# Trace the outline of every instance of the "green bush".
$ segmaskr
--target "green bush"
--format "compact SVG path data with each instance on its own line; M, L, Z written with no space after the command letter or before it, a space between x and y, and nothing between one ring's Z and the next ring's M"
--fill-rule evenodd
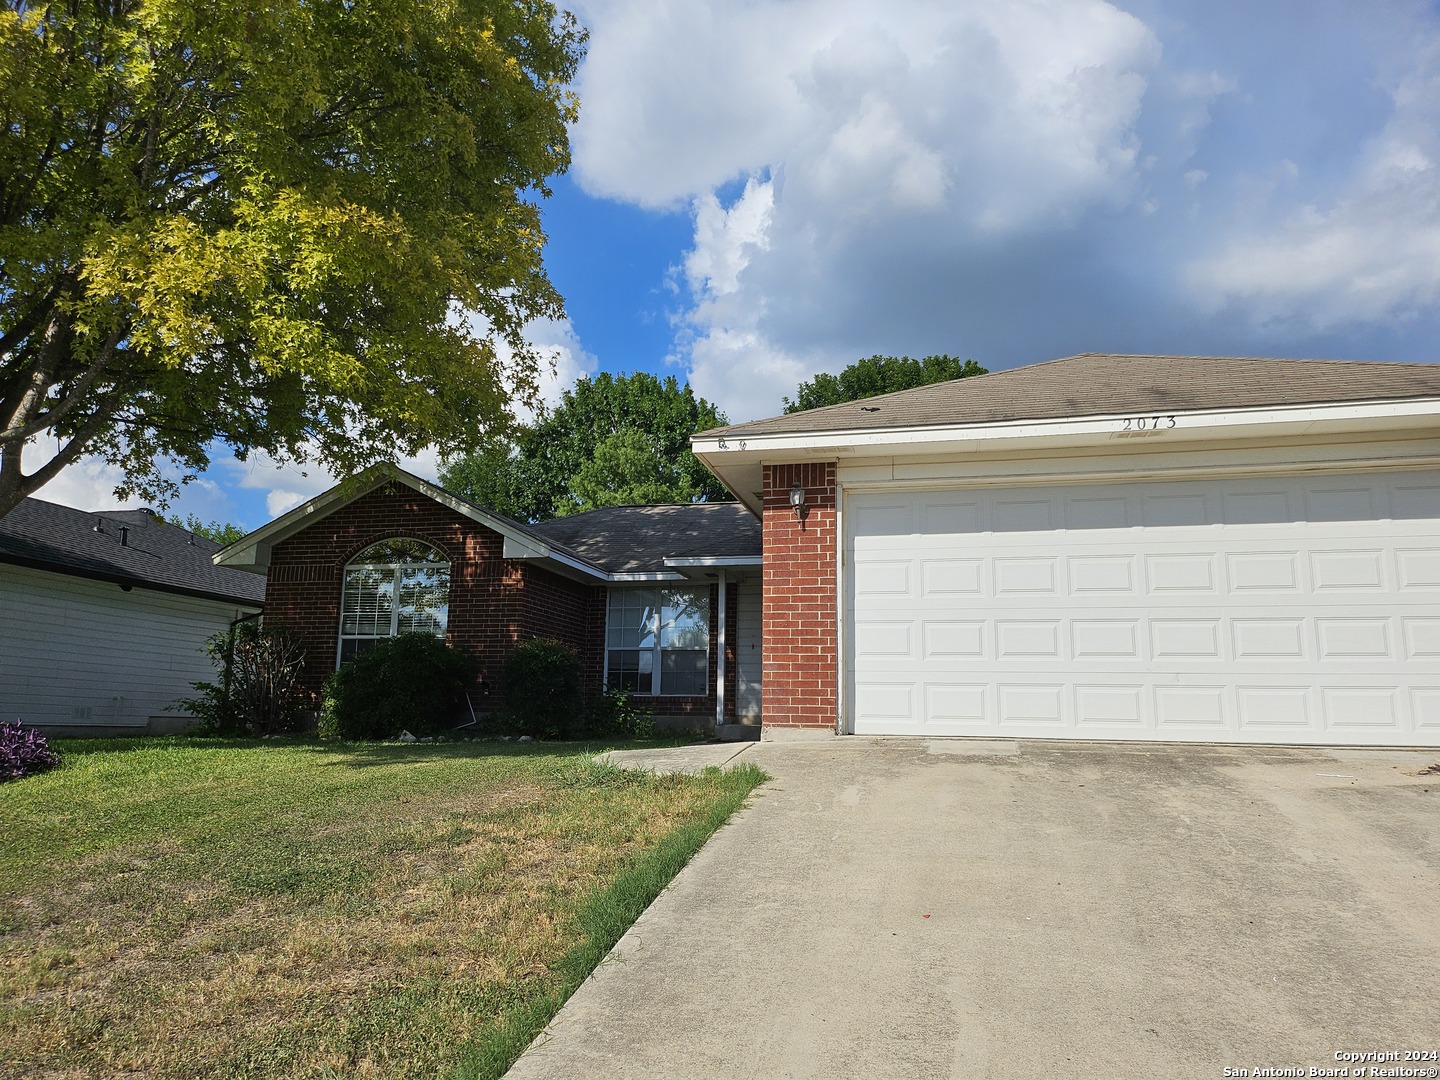
M549 639L533 639L518 646L510 655L503 672L504 703L500 717L502 728L510 733L544 739L576 738L583 735L587 717L581 660L573 649L562 642Z
M239 624L206 640L205 649L219 670L219 681L192 683L199 696L179 701L175 707L189 712L199 720L201 730L210 734L259 736L298 730L309 720L311 701L298 682L303 668L303 650L299 637L283 629L266 627L254 621Z
M588 728L586 735L590 737L631 739L654 737L655 726L651 713L635 704L631 694L623 689L613 688L592 697L588 711Z
M431 634L409 633L380 641L339 668L325 682L319 733L323 736L357 740L391 739L405 729L417 736L436 735L453 729L462 715L469 718L463 702L474 671L468 657Z

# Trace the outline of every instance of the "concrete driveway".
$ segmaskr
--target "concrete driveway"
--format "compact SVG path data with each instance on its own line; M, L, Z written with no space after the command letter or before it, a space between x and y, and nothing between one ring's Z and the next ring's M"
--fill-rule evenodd
M657 900L513 1069L510 1077L1221 1077L1269 1068L1338 1069L1337 1052L1440 1051L1440 775L1421 773L1437 753L863 739L818 744L756 744L670 753L675 761L752 761L774 777ZM1435 1060L1397 1063L1434 1077Z

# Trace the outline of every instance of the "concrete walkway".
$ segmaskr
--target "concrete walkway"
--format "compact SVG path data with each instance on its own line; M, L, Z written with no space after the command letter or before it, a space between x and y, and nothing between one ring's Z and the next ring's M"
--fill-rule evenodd
M515 1079L590 1077L1221 1077L1225 1068L1337 1067L1337 1051L1440 1050L1440 776L1422 773L1436 753L848 739L818 745L747 744L724 760L755 763L774 777L657 899L509 1074ZM658 767L699 767L732 747L683 750Z

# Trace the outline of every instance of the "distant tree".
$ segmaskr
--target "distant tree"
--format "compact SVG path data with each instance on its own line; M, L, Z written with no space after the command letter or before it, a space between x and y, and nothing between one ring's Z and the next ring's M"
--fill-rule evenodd
M987 374L988 370L971 360L963 360L943 354L918 359L876 355L857 361L836 375L821 373L798 387L795 400L784 398L784 413L791 413L857 400L934 383Z
M493 436L486 439L478 449L468 454L444 461L438 476L442 487L483 507L516 520L527 521L532 519L527 489L522 477L523 468L519 455L519 441L526 437L528 430L521 428L507 437Z
M555 409L544 411L534 424L519 430L511 441L493 440L479 452L447 460L439 475L442 486L477 503L522 521L541 521L605 505L726 500L730 497L721 484L690 452L689 437L697 431L726 424L726 418L716 407L670 376L663 379L641 372L627 375L602 374L578 380Z
M568 127L578 115L569 85L583 54L585 31L547 0L211 3L206 0L114 0L43 4L14 0L0 10L0 517L82 454L96 454L123 470L117 493L160 502L177 491L166 462L194 475L217 442L291 459L313 458L342 475L434 444L451 452L471 449L482 432L508 424L513 392L533 390L540 358L523 333L528 321L563 315L561 299L546 275L539 199L569 162Z
M644 432L632 427L626 427L597 444L590 461L586 462L572 479L571 490L578 512L606 506L688 502L696 500L701 493L690 484L677 463L659 454L653 440Z
M223 545L228 545L240 539L246 534L246 530L232 523L222 523L216 519L207 524L203 523L199 517L190 513L183 520L177 515L171 515L165 519L171 524Z

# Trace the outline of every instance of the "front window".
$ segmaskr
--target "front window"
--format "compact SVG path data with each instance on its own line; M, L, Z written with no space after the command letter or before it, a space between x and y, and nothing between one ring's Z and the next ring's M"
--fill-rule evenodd
M416 539L401 538L384 540L361 551L345 569L338 660L341 664L379 641L406 632L421 632L443 637L447 630L450 565L441 552L432 546Z
M704 696L708 690L709 588L622 588L609 591L607 626L607 687L624 689L637 694L677 696Z

